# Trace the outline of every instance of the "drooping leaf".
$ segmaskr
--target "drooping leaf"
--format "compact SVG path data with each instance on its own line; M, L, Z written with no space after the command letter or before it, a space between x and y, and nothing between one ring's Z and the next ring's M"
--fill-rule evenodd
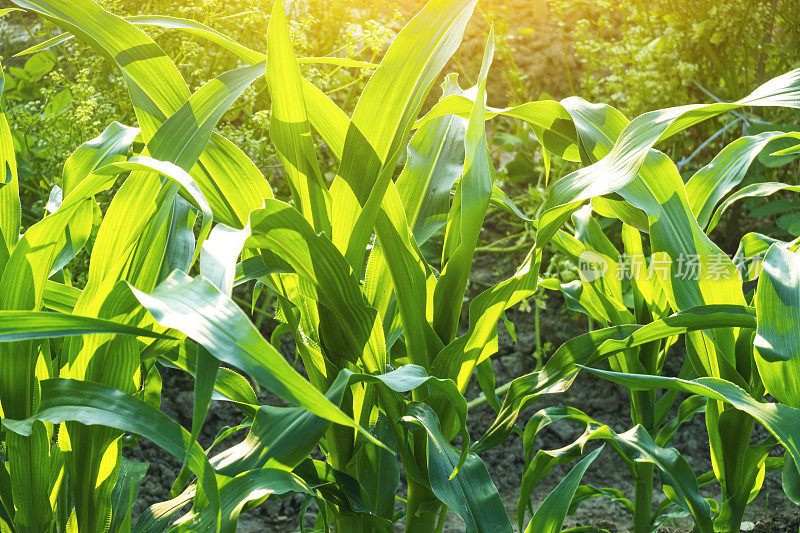
M578 409L560 406L540 410L530 420L526 426L523 439L526 461L517 509L518 523L521 530L525 510L530 507L530 497L535 486L555 465L569 463L582 454L586 444L593 440L603 440L609 444L633 474L637 464L646 463L654 465L659 472L668 497L694 518L696 529L711 533L713 527L710 507L699 492L699 484L688 463L675 449L660 447L640 424L623 433L617 433L606 425L594 420ZM535 438L540 431L551 423L558 420L569 421L584 427L584 432L573 442L559 449L534 451ZM566 509L553 509L557 513L566 513Z
M707 165L696 172L686 184L686 191L694 213L701 226L706 227L710 221L714 208L725 195L743 180L752 162L770 142L788 136L781 132L768 132L757 135L742 137L729 144Z
M255 327L232 300L203 278L190 279L186 274L176 272L149 295L131 288L139 302L148 310L161 325L181 331L206 349L218 359L243 370L260 384L283 398L328 420L358 429L358 425L328 400L290 366L279 352L260 335Z
M593 331L574 338L563 344L553 355L542 370L515 379L511 385L496 420L473 448L476 453L480 453L502 442L510 433L520 411L542 394L562 392L570 387L580 365L591 365L615 353L660 339L684 333L688 331L720 327L735 327L755 329L755 312L752 308L733 306L707 306L681 312L643 326L635 325L617 326Z
M142 435L181 461L186 457L188 466L197 477L209 502L212 516L217 517L211 523L216 524L215 531L219 526L220 497L215 473L201 447L191 439L188 433L166 415L125 393L99 384L58 378L41 381L41 401L38 412L31 418L24 420L3 420L3 426L8 430L20 435L29 435L38 420L56 423L72 421L87 425L99 425Z
M450 445L441 433L438 417L428 405L420 403L411 403L403 420L408 423L419 424L427 433L428 473L431 488L436 496L464 520L467 532L513 531L510 522L499 494L483 462L477 455L470 453L456 476L451 478L451 474L459 461L460 453Z
M750 415L761 423L796 460L800 455L800 410L780 403L767 403L759 401L734 384L718 378L707 377L690 380L660 376L623 374L595 369L583 368L591 373L633 389L642 390L661 388L701 395L711 399L727 403L737 409Z

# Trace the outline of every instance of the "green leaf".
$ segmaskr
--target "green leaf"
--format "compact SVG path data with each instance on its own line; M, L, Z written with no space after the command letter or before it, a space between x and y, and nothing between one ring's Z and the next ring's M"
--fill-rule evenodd
M513 276L498 284L485 290L473 299L469 305L469 326L468 331L440 350L434 358L434 374L451 378L456 382L460 390L464 392L472 375L474 368L493 355L497 348L497 324L504 311L533 295L537 289L538 281L532 269L534 256L530 253Z
M447 214L450 209L450 192L457 179L463 174L464 144L467 121L456 116L448 116L436 120L422 127L409 142L406 165L397 180L396 195L390 183L384 210L388 216L379 218L383 237L373 249L370 255L365 276L365 292L371 304L384 318L383 325L388 337L394 329L396 315L391 308L393 295L411 333L406 335L406 342L413 348L415 361L423 362L415 352L427 342L419 329L430 329L426 320L421 320L425 304L422 292L427 293L424 270L412 242L420 246L447 222ZM460 92L454 76L448 76L443 86L445 93ZM398 264L403 264L413 275L401 277L398 273ZM405 227L412 229L413 239L409 238ZM403 209L404 217L400 215L397 198ZM388 263L393 260L394 277ZM435 340L432 329L427 338ZM395 278L399 295L395 290Z
M120 464L119 479L112 494L112 517L109 531L122 532L131 530L131 512L138 498L140 486L147 472L149 464L130 461L122 457Z
M304 92L299 67L293 52L288 27L284 16L282 2L278 0L274 4L268 31L269 58L267 64L267 79L272 100L272 113L270 121L270 137L280 156L287 176L294 203L318 232L331 235L330 217L331 199L316 159L316 149L307 115L304 99L296 96Z
M68 336L104 333L124 334L152 338L172 338L166 335L120 323L96 318L75 315L37 311L6 311L0 310L0 342L12 342L26 340L54 338Z
M453 186L462 175L464 162L464 142L466 133L467 121L455 115L448 115L429 122L419 128L409 142L406 164L397 180L396 186L405 210L406 218L413 231L416 242L420 245L426 241L446 223L450 204L450 193ZM449 75L443 85L443 90L446 95L462 92L458 86L455 75Z
M754 136L742 137L729 144L707 165L696 172L686 184L686 191L693 211L702 228L708 226L715 207L723 197L743 180L752 162L770 142L788 136L781 132L765 132Z
M9 126L4 113L0 112L0 273L1 275L9 255L19 239L21 219L21 212L15 150L14 143ZM1 97L5 79L2 66L0 63L0 97Z
M19 0L19 5L52 19L64 28L95 47L99 52L116 63L123 73L145 141L149 143L160 126L171 116L174 127L163 133L164 142L156 142L166 150L185 151L186 145L174 141L193 137L198 130L206 137L204 141L194 140L185 155L198 149L202 152L198 164L190 172L208 198L217 219L231 227L243 227L250 210L259 206L261 199L272 195L263 176L244 153L224 138L211 132L216 121L243 89L265 71L261 66L246 67L226 73L208 83L190 98L188 89L176 67L155 42L130 23L100 8L94 1L60 0ZM163 154L150 151L152 157L173 162L187 170L183 161L171 161L171 152ZM195 161L189 160L190 167Z
M389 451L364 443L359 449L356 455L357 465L354 472L356 486L363 486L368 508L373 510L374 514L386 520L394 521L396 497L400 484L400 470L396 450ZM393 442L392 423L381 413L376 424L371 428L376 437L383 442L389 443ZM396 443L393 448L398 447Z
M602 445L578 463L559 483L548 495L540 505L525 530L527 532L556 533L560 532L579 484L585 472L603 449Z
M79 146L65 162L62 175L63 195L68 195L84 180L100 167L112 162L125 160L135 140L140 133L139 128L132 128L113 122L97 137ZM69 223L62 237L58 237L63 243L61 250L51 269L54 273L68 264L86 244L91 234L95 207L93 202L87 199Z
M241 169L238 174L224 174L213 171L228 157L223 151L226 142L211 135L220 118L254 81L265 74L264 63L249 67L243 67L226 72L207 83L197 91L172 115L162 124L147 145L147 149L153 158L170 162L190 173L207 196L209 204L217 220L229 226L239 226L250 211L258 206L260 199L270 195L266 182L259 171L252 172L252 163L242 155L238 157ZM193 168L199 157L199 168Z
M433 296L433 327L445 344L455 337L474 255L492 193L494 170L488 150L485 127L485 105L486 81L494 53L494 31L490 29L478 83L474 106L470 115L465 141L464 173L459 183L449 214L442 255L442 267Z
M202 278L193 279L182 273L176 271L150 295L131 288L135 296L162 326L177 329L205 348L219 360L241 369L263 386L288 401L306 409L328 420L363 431L354 421L328 400L290 366L279 352L261 336L256 328L234 302L206 280Z
M717 246L708 239L693 216L682 180L673 163L664 155L651 149L658 142L701 121L745 105L800 107L800 70L795 70L766 83L744 99L735 102L680 107L646 113L629 123L620 134L609 154L597 162L562 178L552 185L538 227L536 272L541 255L538 251L553 235L570 214L585 200L617 191L628 201L649 216L652 254L660 260L668 260L669 272L663 288L674 311L706 304L745 304L741 292L741 283L734 266ZM694 333L688 337L693 364L709 375L722 373L732 380L734 335L729 331ZM677 275L679 257L697 257L706 270L713 261L724 274L719 276L700 275L700 279L684 279ZM712 343L703 342L707 336Z
M8 451L8 464L14 505L16 509L14 514L13 525L21 530L46 531L52 527L54 515L50 502L50 466L51 460L50 437L51 429L47 428L42 421L31 421L27 436L6 433L5 446ZM11 421L5 419L2 426L9 428Z
M222 511L222 522L219 530L223 533L235 533L240 513L248 502L258 501L272 495L283 495L293 493L311 493L311 489L303 482L301 478L287 471L267 468L240 473L226 482L220 489L220 500ZM180 532L186 532L207 531L214 526L215 515L213 506L209 506L205 509L191 512L185 516L179 522L171 531Z
M122 161L126 159L136 138L140 135L140 130L136 128L131 128L117 122L113 122L97 137L84 143L73 152L64 164L62 176L62 184L64 196L68 195L78 184L97 169L109 163Z
M736 202L749 197L766 197L780 191L800 192L800 186L774 182L767 182L765 183L757 183L751 184L745 187L726 198L714 213L709 223L707 231L710 232L717 226L723 213L732 205Z
M180 108L167 118L148 142L148 150L153 157L171 162L188 171L193 167L195 162L203 152L216 124L222 116L247 88L257 79L265 75L265 64L259 64L254 66L242 67L225 72L202 86L183 103Z
M800 385L797 378L800 372L800 251L792 251L789 247L776 243L769 248L763 262L755 299L757 314L757 327L754 347L758 355L756 360L761 378L767 391L780 402L796 408L800 408Z
M243 60L252 65L263 62L267 59L265 54L256 51L248 48L219 32L201 23L189 19L167 16L146 14L124 17L127 22L137 26L152 26L167 29L177 30L206 39L232 52Z
M385 369L386 359L383 331L375 310L368 306L355 273L342 255L324 234L318 234L295 208L288 204L275 200L265 200L263 208L252 212L250 219L251 234L246 247L266 250L278 256L288 264L304 282L300 287L304 295L319 303L330 314L320 327L327 328L324 336L328 355L334 362L361 360L368 372L381 372Z
M25 49L15 54L14 57L19 57L32 54L49 49L68 41L75 36L67 32L61 33L61 34Z
M569 514L572 515L577 511L578 507L587 501L596 498L606 498L616 503L619 503L631 516L633 513L633 505L628 498L624 497L624 493L619 489L603 487L596 487L592 485L581 485L578 488L570 506Z
M72 421L87 425L99 425L142 435L178 459L183 460L186 456L188 466L198 478L207 499L218 530L219 524L220 495L218 491L216 476L203 450L181 426L159 411L123 392L99 384L58 378L41 381L41 402L36 415L25 420L3 420L3 426L8 430L20 435L30 435L37 420L57 423Z
M782 485L785 493L790 500L797 505L800 505L800 473L793 458L790 454L786 454L782 472Z
M422 426L427 434L428 466L428 474L431 488L437 498L460 516L466 524L466 532L511 532L512 528L503 503L483 461L475 454L469 453L464 464L452 479L451 474L459 462L459 451L453 448L442 435L438 418L433 410L426 404L412 403L408 408L403 420L408 423Z
M586 199L619 190L635 178L650 150L659 140L663 140L693 125L728 111L744 106L778 106L800 108L800 69L796 69L765 83L746 97L736 102L690 105L649 112L638 117L625 127L610 154L594 164L574 172L553 184L547 203L548 208ZM603 180L594 179L602 174Z
M212 209L202 192L189 174L179 166L164 160L159 160L145 156L136 156L126 161L111 163L100 168L94 172L99 175L116 175L122 172L143 170L156 172L166 177L180 185L185 195L195 204L199 207L202 213L202 222L196 250L194 254L195 258L199 256L202 244L210 233L213 219Z
M692 331L712 328L733 327L756 329L755 310L748 307L710 305L684 311L643 326L637 325L616 326L593 331L574 338L564 343L551 357L541 371L519 377L512 382L496 420L473 448L476 453L481 453L503 442L510 433L521 411L543 394L556 393L567 390L576 376L580 365L591 365L616 353L658 340Z
M594 374L634 390L648 390L660 388L701 395L711 399L730 404L735 408L748 414L760 422L797 461L800 456L800 410L781 404L760 402L732 383L718 378L708 377L686 380L668 377L630 374L625 374L580 367Z
M221 473L229 475L245 470L251 470L265 467L292 470L315 448L331 423L302 408L285 408L269 406L261 406L255 416L249 433L243 442L211 458L211 464ZM336 406L341 405L345 392L354 385L359 383L385 386L396 393L406 393L427 385L432 391L440 394L455 405L462 426L462 439L468 446L469 436L466 432L466 422L467 412L466 401L458 392L452 382L429 376L423 368L415 365L404 365L398 369L381 375L358 374L345 369L340 372L326 393L328 400ZM466 458L466 453L462 453L461 462Z
M247 63L254 65L267 60L267 55L248 48L219 32L205 25L193 20L176 17L152 15L137 15L124 17L126 21L138 26L151 26L182 31L208 40L232 52ZM297 59L302 64L323 64L353 68L374 68L378 66L372 63L337 57L310 57Z
M403 29L395 39L361 95L354 111L344 146L341 165L331 189L332 198L337 210L333 217L333 242L360 275L367 243L374 226L374 222L397 160L433 82L457 48L475 5L476 0L432 0Z
M196 485L190 485L185 491L178 496L167 501L156 503L144 510L137 520L133 530L136 533L164 533L167 529L172 518L179 512L194 498L196 491Z
M694 517L696 529L710 533L713 529L711 511L708 504L699 493L699 485L688 463L675 449L660 447L640 424L625 433L617 433L606 425L594 420L581 411L570 407L557 406L538 411L530 420L526 426L523 440L526 462L517 510L519 526L521 530L525 510L530 504L530 497L536 484L557 464L567 464L582 454L587 443L597 439L606 441L619 455L633 475L639 463L653 464L660 472L662 483L669 498ZM534 454L535 438L542 429L551 423L560 420L571 421L584 427L584 433L568 446L552 450L539 450Z
M570 161L580 161L576 131L570 115L560 103L550 100L543 100L525 103L515 107L500 109L486 106L485 118L488 120L498 116L503 116L520 119L531 124L539 141L546 147L548 151ZM414 128L419 128L430 121L451 114L468 119L475 101L466 94L454 94L445 97L414 124Z

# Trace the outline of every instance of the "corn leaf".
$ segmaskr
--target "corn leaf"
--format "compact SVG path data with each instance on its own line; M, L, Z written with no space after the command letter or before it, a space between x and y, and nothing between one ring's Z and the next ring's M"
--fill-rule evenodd
M602 450L602 446L594 451L576 465L548 495L541 504L525 529L526 532L556 533L560 532L579 484L586 471Z
M343 149L342 162L331 190L333 201L337 207L332 223L334 244L341 250L355 270L360 273L367 242L373 229L378 210L391 177L391 173L410 132L414 121L436 77L456 50L463 34L464 28L475 6L475 0L460 0L456 2L432 0L400 32L386 53L380 65L367 84L355 108Z
M773 244L765 255L756 293L757 327L754 347L758 355L756 360L761 378L767 391L780 402L796 408L800 408L800 387L797 382L800 362L800 253L780 244Z
M95 383L57 378L41 381L42 400L36 415L24 420L3 419L3 426L8 430L20 435L30 435L38 420L56 423L72 421L87 425L99 425L142 435L181 461L188 456L187 464L198 479L208 500L215 526L213 530L218 530L220 521L220 497L215 473L201 447L190 440L189 434L163 413L123 392Z
M176 272L149 295L132 288L134 295L162 326L179 330L197 342L220 360L241 369L263 386L290 402L305 408L323 418L347 426L360 429L356 423L335 406L305 380L290 366L279 352L260 335L255 327L232 300L203 278L190 279L186 274Z
M421 426L427 434L428 466L428 474L431 488L438 499L459 515L466 522L466 532L487 532L494 531L511 532L512 528L504 506L483 462L477 455L469 452L463 465L455 476L451 477L460 460L460 453L450 445L441 432L439 420L434 411L427 404L412 403L408 408L403 420L407 423Z
M757 400L734 384L718 378L708 377L691 380L660 376L624 374L582 367L584 370L634 390L646 390L660 388L695 394L726 403L758 420L792 456L796 463L800 452L800 410L778 403L765 403Z
M607 442L633 473L637 463L651 463L658 469L668 497L695 520L695 526L699 531L712 532L713 527L710 507L699 492L698 482L686 460L673 448L664 448L658 445L647 431L640 424L625 433L617 433L606 425L599 423L578 409L562 406L558 406L538 411L526 425L523 439L526 461L517 509L520 528L524 511L530 506L530 497L535 486L556 464L567 464L582 454L587 443L593 440L602 440ZM534 454L535 438L542 429L557 420L571 421L585 428L583 434L567 446L554 450L539 450Z
M222 511L222 522L219 530L224 533L236 533L239 515L248 502L260 500L271 495L283 495L291 493L309 493L313 491L297 476L284 470L266 468L241 473L226 482L220 490L220 500ZM207 511L191 512L180 520L170 531L183 532L206 531L213 527L215 517L213 507L209 506Z
M723 197L743 180L748 169L753 161L771 141L795 135L778 132L765 132L754 136L742 137L729 144L707 165L696 172L686 184L686 191L694 214L702 227L708 227L713 211Z
M65 336L82 335L97 333L106 333L125 334L153 338L170 338L159 333L106 320L69 314L65 314L37 311L0 311L0 342L11 342L25 340L56 338Z
M0 273L2 273L9 255L19 239L21 216L18 179L17 174L16 156L14 152L14 144L10 129L4 113L0 109ZM2 95L5 79L2 66L0 63L0 98Z
M512 430L520 411L543 394L558 393L567 390L577 374L578 365L591 365L623 350L636 347L657 340L697 330L722 327L735 327L756 329L755 310L746 306L710 305L684 311L645 325L628 325L605 328L581 335L566 342L554 353L541 371L519 377L512 382L496 420L472 449L478 454L503 442Z
M256 414L249 433L245 440L212 458L211 463L221 474L232 475L237 472L267 467L293 470L315 448L331 423L304 409L261 406ZM326 393L326 397L335 405L340 406L346 390L359 383L385 386L396 393L407 393L426 385L443 396L455 405L461 424L463 442L467 443L464 449L468 449L469 436L466 432L467 409L465 400L457 391L452 382L428 376L423 368L415 365L405 365L396 370L380 375L358 374L345 369L340 372ZM463 452L459 464L467 458Z
M486 81L494 53L494 33L492 28L487 41L473 109L470 116L465 139L464 174L460 181L449 213L442 254L442 268L433 296L433 320L434 328L445 344L455 337L473 258L492 193L494 170L488 151L485 128L485 109Z
M329 318L322 327L328 327L325 348L342 360L354 362L360 358L369 372L380 372L385 369L386 359L383 331L375 310L368 306L360 287L358 279L342 255L324 234L318 235L305 219L291 205L275 200L266 200L263 208L252 212L250 221L251 233L247 246L267 250L277 255L292 267L299 277L306 282L300 287L306 296L321 304L327 312Z
M754 183L742 188L726 198L714 213L708 225L708 232L712 231L718 224L723 213L732 205L736 202L749 197L766 197L780 191L800 192L800 186L775 182L768 182L764 183Z
M281 1L275 1L268 30L269 59L267 63L267 79L272 99L272 112L270 124L270 136L282 160L295 204L317 231L331 235L330 216L331 200L316 159L316 150L303 98L296 97L304 92L299 67L294 55Z

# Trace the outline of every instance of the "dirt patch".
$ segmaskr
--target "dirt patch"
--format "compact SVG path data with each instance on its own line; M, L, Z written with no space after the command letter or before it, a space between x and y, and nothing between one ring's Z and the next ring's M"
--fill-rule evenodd
M754 533L796 533L800 525L800 514L794 514L789 516L780 516L764 520L755 526L753 530Z

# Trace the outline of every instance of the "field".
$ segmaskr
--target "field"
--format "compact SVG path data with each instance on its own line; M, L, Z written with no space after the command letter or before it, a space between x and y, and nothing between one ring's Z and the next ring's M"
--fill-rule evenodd
M734 1L656 0L504 0L270 1L2 0L0 15L0 532L395 532L794 532L800 530L800 4L797 0Z

